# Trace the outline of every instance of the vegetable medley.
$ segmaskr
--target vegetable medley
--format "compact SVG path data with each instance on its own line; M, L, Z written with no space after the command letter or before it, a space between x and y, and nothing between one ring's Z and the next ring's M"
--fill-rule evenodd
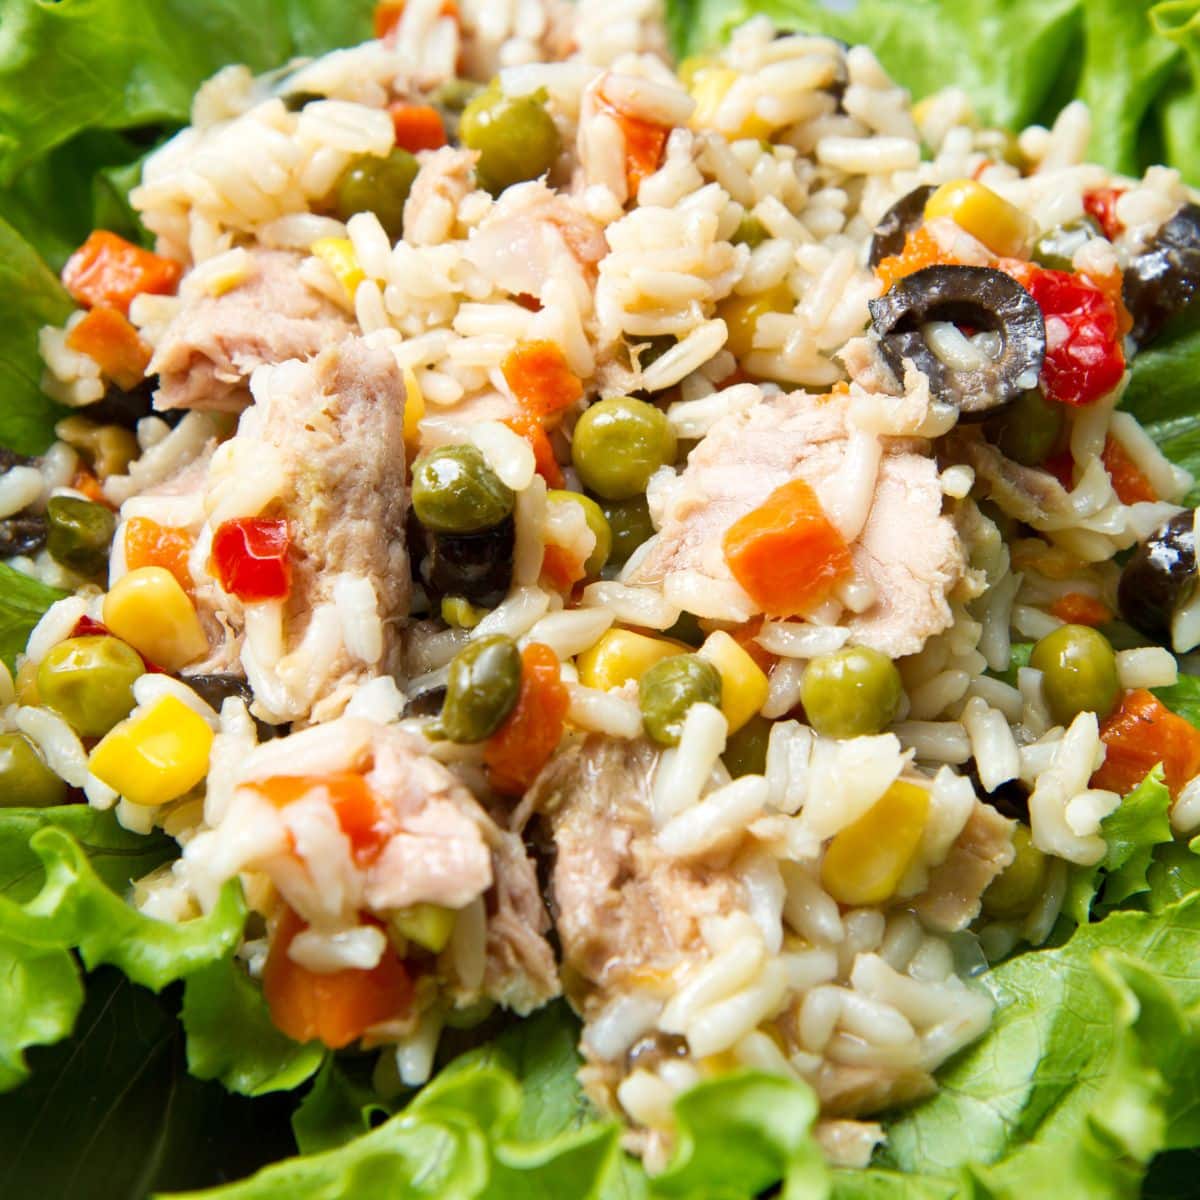
M0 1116L20 1146L0 1178L21 1195L54 1171L70 1194L331 1195L714 1195L961 1196L1178 1194L1193 1148L1200 828L1200 568L1196 562L1194 330L1200 223L1189 142L1195 5L1054 4L965 12L925 0L907 17L878 0L841 14L803 3L391 2L281 18L264 0L258 39L219 38L153 100L127 98L129 137L59 114L39 129L6 112L2 92L26 68L0 59L0 120L20 133L0 172L31 164L27 180L0 191L1 235L27 301L0 339L13 388L0 465L0 957L12 988L0 1029ZM37 1115L39 1098L89 1094L101 1043L116 1086L87 1149ZM80 37L84 61L115 52L67 0L23 16L29 35ZM101 170L88 222L42 201L42 175ZM162 1162L134 1161L123 1124L133 1112L163 1111ZM1079 57L1078 100L1029 67ZM261 1145L210 1149L240 1120L261 1122ZM1168 165L1138 159L1152 124ZM136 127L171 116L149 153ZM1012 46L1009 69L983 51Z

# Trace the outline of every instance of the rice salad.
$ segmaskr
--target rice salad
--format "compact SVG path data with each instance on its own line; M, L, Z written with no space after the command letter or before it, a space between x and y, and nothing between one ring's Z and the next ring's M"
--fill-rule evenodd
M46 392L71 410L46 454L2 462L0 529L8 565L62 591L0 682L5 763L36 801L111 809L126 831L167 833L181 853L135 883L133 904L161 923L210 915L235 880L250 913L236 958L288 1038L375 1053L373 1087L386 1098L430 1079L443 1034L565 997L582 1019L580 1083L653 1173L677 1146L675 1100L703 1081L748 1068L808 1083L819 1102L818 1143L832 1165L864 1167L886 1135L877 1117L935 1093L939 1066L990 1028L989 964L1049 939L1078 871L1107 861L1109 820L1157 766L1178 837L1200 832L1200 733L1156 698L1200 641L1192 481L1120 405L1130 362L1190 300L1200 269L1200 209L1174 169L1125 178L1086 161L1091 117L1081 102L1017 136L982 127L957 89L912 104L868 49L749 20L715 52L674 64L654 0L411 1L379 8L376 39L263 75L227 66L195 95L191 123L148 157L131 198L153 251L98 229L62 273L78 310L39 334Z

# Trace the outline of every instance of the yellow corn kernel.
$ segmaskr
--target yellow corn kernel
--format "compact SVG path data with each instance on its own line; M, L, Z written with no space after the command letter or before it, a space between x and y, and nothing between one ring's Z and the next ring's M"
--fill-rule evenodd
M726 322L727 330L726 349L742 360L754 351L754 339L759 319L769 313L789 313L795 308L795 299L788 284L780 284L764 292L748 296L732 295L717 305L717 316Z
M407 908L395 911L388 919L389 930L395 935L418 945L435 954L440 953L448 943L452 934L457 916L456 910L430 903L418 903Z
M766 139L773 130L771 124L752 112L748 114L737 129L727 129L717 125L718 113L725 98L740 77L738 72L727 67L711 66L697 68L692 75L689 91L696 104L690 123L693 129L715 128L732 138Z
M414 454L419 447L420 437L419 426L425 415L426 406L422 388L413 369L409 367L403 371L406 392L403 428L403 436L406 445Z
M1021 257L1026 253L1037 233L1036 223L1025 213L982 184L969 179L960 179L944 184L935 191L926 203L924 214L926 220L942 217L949 218L998 256Z
M103 607L103 622L114 635L127 642L152 663L169 671L175 671L205 654L208 649L208 641L192 601L172 574L163 567L140 567L123 576L105 597Z
M448 625L464 629L474 629L487 614L487 610L474 606L463 597L453 596L447 596L442 599L440 609L442 620Z
M667 657L687 652L688 648L668 639L651 637L626 630L614 629L604 634L596 644L576 658L581 683L588 687L603 690L610 690L639 679L655 663Z
M865 814L837 834L829 845L822 863L821 878L826 891L841 904L851 906L880 904L891 897L910 867L920 844L929 810L929 793L927 787L900 779Z
M114 727L94 748L88 761L91 772L135 805L158 806L182 796L206 777L214 734L207 722L178 698L167 694L143 712L137 713Z
M745 650L727 632L717 631L708 637L698 653L718 670L722 680L721 710L727 721L730 735L740 729L761 710L768 697L769 687L768 678Z
M365 279L365 274L360 264L352 242L349 238L326 237L315 240L310 248L312 254L322 260L342 285L348 297L353 300L359 284Z

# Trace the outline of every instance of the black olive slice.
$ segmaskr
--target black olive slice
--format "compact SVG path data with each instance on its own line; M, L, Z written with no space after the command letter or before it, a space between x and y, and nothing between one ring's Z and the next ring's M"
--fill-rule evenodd
M185 676L183 680L210 707L219 712L225 699L233 697L242 700L248 710L254 699L252 688L242 677L230 674L217 673ZM291 730L289 725L276 726L254 718L260 742L286 735Z
M907 235L922 224L925 205L936 189L934 185L924 185L913 190L896 202L884 215L875 229L870 246L868 264L873 270L883 259L902 253Z
M1118 604L1122 617L1143 635L1168 646L1172 639L1172 623L1177 612L1192 598L1197 582L1197 566L1194 528L1195 514L1191 509L1174 516L1139 545L1124 566L1118 588Z
M1045 354L1045 329L1042 311L1029 293L1009 275L991 268L943 264L922 269L898 281L883 297L868 302L874 327L884 358L898 378L903 379L906 358L928 377L934 396L957 407L964 418L978 417L1003 407L1037 384ZM922 328L932 322L948 322L1000 335L1000 353L977 366L955 367L944 362L927 343Z
M0 521L0 558L6 558L22 555L34 554L45 546L47 538L47 522L45 516L32 514L18 514Z
M1200 288L1200 206L1190 203L1183 206L1158 232L1143 251L1132 258L1124 273L1123 296L1134 322L1131 337L1141 347L1154 340L1170 320L1189 306Z
M489 608L499 604L507 593L511 581L515 540L515 525L511 516L493 528L471 534L445 534L426 531L427 554L420 567L420 577L430 598L435 604L448 595L462 597L472 604Z

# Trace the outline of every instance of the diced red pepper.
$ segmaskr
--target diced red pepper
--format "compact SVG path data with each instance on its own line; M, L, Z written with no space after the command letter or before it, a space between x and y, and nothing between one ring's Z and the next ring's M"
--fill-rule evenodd
M565 593L570 591L574 585L586 576L585 564L563 547L550 543L545 546L541 576L554 590Z
M1118 498L1125 505L1148 501L1156 501L1158 497L1149 481L1136 465L1118 441L1109 435L1106 441L1102 455L1102 460Z
M384 39L394 32L402 17L405 9L405 0L383 0L375 8L373 18L374 33L377 39ZM444 0L439 11L439 16L452 18L461 24L461 16L455 0Z
M1083 195L1083 206L1086 212L1094 218L1100 226L1106 238L1113 242L1123 232L1125 227L1116 214L1116 203L1127 189L1108 187L1093 189Z
M328 795L342 831L350 842L355 862L362 867L375 861L396 829L395 822L387 807L378 800L362 775L352 772L335 772L318 776L276 776L247 785L281 809L319 788L324 789Z
M1084 593L1071 592L1065 594L1055 601L1051 607L1052 614L1065 623L1096 627L1109 623L1113 618L1113 613L1100 601Z
M414 154L423 150L435 150L447 145L446 129L441 114L434 106L403 101L396 101L389 106L394 131L395 145Z
M1111 299L1105 292L1081 276L1053 270L1036 271L1026 286L1041 309L1046 322L1047 346L1043 369L1043 379L1048 397L1055 401L1075 406L1090 405L1109 393L1120 383L1126 367L1118 327L1118 315Z
M291 572L289 557L290 540L287 522L281 519L230 519L219 526L213 537L212 558L217 578L225 591L246 602L253 602L285 598L290 590Z
M105 495L99 480L95 474L86 467L80 465L72 478L70 486L74 490L80 493L93 502L100 504L110 509L115 508Z
M70 330L66 340L68 347L93 359L105 375L123 389L131 390L142 382L151 357L151 351L126 316L114 308L102 306L94 308Z
M285 910L273 934L263 974L263 991L274 1025L297 1042L320 1041L333 1050L342 1048L361 1037L372 1026L408 1014L415 990L410 975L391 947L387 947L378 965L370 970L346 969L329 973L317 973L293 961L287 952L294 938L306 928L304 921L290 909Z
M558 657L549 646L532 642L522 653L521 686L516 706L497 732L490 737L484 746L484 760L492 787L501 794L519 796L530 787L555 750L561 738L569 702L567 690L562 682Z
M670 129L627 112L601 94L598 98L599 107L615 119L621 129L625 142L626 176L629 199L635 199L642 181L657 171L662 161Z
M174 292L182 274L182 266L178 262L153 253L105 230L96 230L70 258L62 271L62 282L73 299L83 307L108 306L127 316L131 302L139 293L169 294Z
M1057 479L1066 491L1071 491L1074 487L1074 460L1069 450L1065 450L1049 456L1041 465L1041 469L1047 472Z

